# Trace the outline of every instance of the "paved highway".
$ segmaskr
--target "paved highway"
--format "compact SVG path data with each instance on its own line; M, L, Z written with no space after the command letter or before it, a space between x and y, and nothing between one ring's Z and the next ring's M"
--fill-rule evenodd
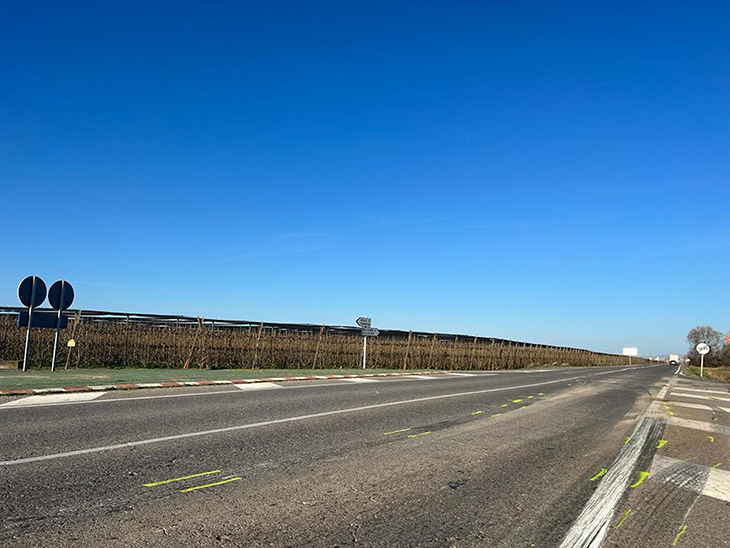
M255 385L44 396L0 400L0 517L2 546L526 546L661 546L676 541L683 546L725 546L728 503L722 496L730 451L730 402L726 387L682 379L671 366L578 368L373 379L269 383ZM709 462L692 461L694 474L682 463L691 448ZM665 479L678 466L690 483ZM662 495L668 484L677 495ZM706 431L694 424L707 419ZM682 407L681 402L707 407ZM705 386L718 387L712 395Z

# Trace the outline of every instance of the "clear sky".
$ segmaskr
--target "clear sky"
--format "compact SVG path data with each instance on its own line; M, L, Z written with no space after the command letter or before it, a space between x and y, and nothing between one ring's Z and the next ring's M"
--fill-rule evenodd
M5 2L0 22L0 192L5 235L0 246L0 305L17 305L16 285L26 274L72 281L80 308L278 321L351 324L358 315L370 314L376 327L469 333L619 352L623 346L638 346L641 354L684 352L686 331L699 323L730 330L730 4L726 2L405 2Z

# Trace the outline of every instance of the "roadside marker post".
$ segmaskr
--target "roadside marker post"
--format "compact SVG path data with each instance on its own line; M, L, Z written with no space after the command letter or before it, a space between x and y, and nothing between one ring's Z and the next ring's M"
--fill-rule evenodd
M710 352L710 346L705 343L699 343L696 347L697 352L701 355L700 373L700 377L703 377L704 356Z
M31 334L31 330L33 323L33 312L36 307L41 305L46 297L46 286L44 281L40 278L36 276L28 276L18 285L18 297L22 304L28 308L28 322L22 369L24 373L27 369L28 359L30 350Z
M60 330L62 326L62 312L70 307L74 298L74 290L70 283L64 280L59 280L52 285L48 293L48 299L53 309L57 310L56 327L51 368L51 371L55 371L57 357L57 353Z
M367 355L367 341L368 337L375 336L379 336L379 330L376 328L372 328L372 322L370 317L366 317L360 316L356 321L357 325L362 328L363 342L363 350L362 369L366 369Z

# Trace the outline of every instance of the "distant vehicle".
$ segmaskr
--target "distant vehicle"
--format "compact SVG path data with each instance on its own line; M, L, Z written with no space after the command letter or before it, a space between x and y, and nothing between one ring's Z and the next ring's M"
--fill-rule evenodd
M679 363L679 355L669 355L669 363L672 365L678 365Z

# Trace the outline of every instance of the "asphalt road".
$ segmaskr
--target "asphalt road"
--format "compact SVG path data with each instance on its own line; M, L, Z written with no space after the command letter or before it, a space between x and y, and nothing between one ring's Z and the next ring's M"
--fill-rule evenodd
M652 400L674 375L674 367L573 368L411 378L375 379L371 381L315 381L260 385L118 392L87 396L96 399L59 402L49 399L29 406L6 398L0 400L0 544L8 546L559 546L597 489L596 472L609 467L628 442ZM641 536L625 535L625 546L641 546ZM643 450L641 459L653 458Z

